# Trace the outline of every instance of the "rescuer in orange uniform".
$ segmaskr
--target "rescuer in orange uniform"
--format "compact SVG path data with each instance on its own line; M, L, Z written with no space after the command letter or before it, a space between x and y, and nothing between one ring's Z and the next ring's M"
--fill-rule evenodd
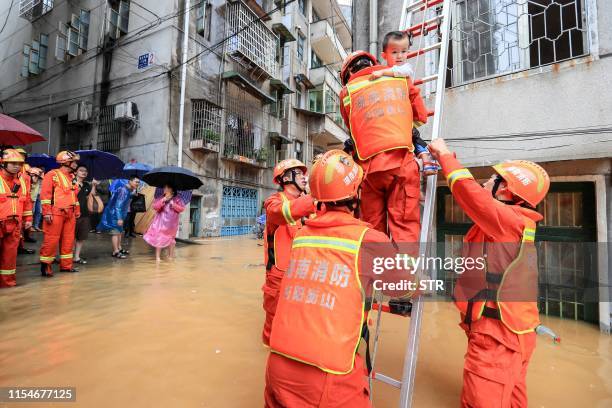
M262 334L262 340L265 345L269 345L270 333L278 299L280 284L289 262L289 255L293 238L296 232L301 225L301 219L315 212L314 200L310 194L306 194L307 179L306 177L307 169L303 162L296 159L288 159L282 161L275 166L273 173L273 183L280 185L282 190L269 197L264 203L264 207L266 214L266 226L264 238L266 273L266 280L262 288L263 292L263 307L266 313L266 317Z
M528 364L536 343L536 327L540 324L537 305L538 276L536 251L534 243L536 224L543 217L534 210L547 194L550 182L547 172L534 162L519 160L509 161L492 166L496 173L481 187L468 170L460 164L441 139L436 139L428 146L439 161L455 200L474 223L464 239L464 258L486 258L486 268L467 270L458 278L454 294L455 303L461 312L462 326L468 337L468 348L465 357L461 403L463 407L527 407L526 375Z
M31 237L31 222L29 228L25 228L25 220L22 220L22 227L21 236L18 249L18 254L34 254L35 250L24 247L24 242L36 242L36 240ZM19 147L14 149L20 153L24 160L24 163L21 169L20 173L20 177L24 182L28 191L31 191L31 185L30 166L25 162L28 154L24 148ZM31 216L32 212L30 210L29 214L24 214L24 216Z
M371 285L371 268L361 266L364 254L363 243L388 243L392 247L390 240L384 233L371 229L369 224L355 218L353 213L358 207L358 191L363 175L363 169L346 153L337 149L327 152L314 163L309 180L312 195L318 202L319 210L316 218L308 219L294 237L288 269L282 281L278 305L270 339L270 352L266 372L265 407L348 407L355 408L371 406L366 368L362 357L356 353L367 317L366 301Z
M355 51L346 58L341 69L341 81L344 86L340 95L342 116L350 132L356 158L364 170L365 174L362 190L362 200L368 204L362 207L362 219L372 224L377 230L387 233L396 242L418 242L420 227L419 201L420 195L420 185L419 168L413 153L412 131L414 122L426 123L427 119L427 112L418 88L413 86L409 77L383 77L371 80L372 73L387 68L377 64L376 57L364 51Z
M56 160L60 167L46 173L42 181L41 196L42 211L44 220L43 227L44 239L40 251L41 275L48 277L53 276L52 264L55 258L59 243L60 249L60 272L75 272L79 270L73 267L73 254L76 220L80 215L79 203L77 197L78 189L75 181L75 172L78 166L79 155L70 151L62 151L56 155Z
M21 175L21 171L24 161L22 156L16 149L7 149L2 152L0 175L0 287L10 287L16 285L16 260L18 248L21 236L22 219L24 227L31 228L32 218L32 204L27 184Z

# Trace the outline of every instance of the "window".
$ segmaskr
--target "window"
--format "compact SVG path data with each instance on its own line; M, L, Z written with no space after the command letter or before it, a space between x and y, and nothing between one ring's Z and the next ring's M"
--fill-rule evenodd
M301 161L303 161L303 142L299 141L295 141L295 146L294 144L295 150L295 158Z
M313 7L312 10L312 23L320 21L321 19L319 15Z
M298 86L296 86L295 98L295 104L297 108L302 108L302 91L300 87Z
M297 46L297 54L299 61L304 61L304 53L305 41L305 37L300 33L298 33Z
M282 89L276 90L276 102L272 104L270 109L273 116L278 117L276 118L282 119L286 118L286 113L285 109L286 103L285 99L286 97Z
M323 88L324 87L320 86L316 89L309 90L309 110L315 112L324 113L323 108Z
M77 56L87 51L90 20L90 10L80 10L79 14L72 14L69 24L60 23L56 39L55 58L61 61L65 61L66 54L73 56Z
M323 66L323 63L316 53L313 50L311 53L311 69L315 69Z
M47 68L48 34L41 34L37 40L33 40L31 45L28 44L24 45L23 52L23 60L21 72L21 76L26 77L37 75Z
M298 0L298 6L299 10L302 15L306 16L306 0Z
M206 100L192 100L192 119L191 140L203 140L205 146L209 144L211 148L217 151L220 143L221 133L221 109L216 105L211 103Z
M196 31L208 41L210 41L211 35L212 4L207 2L203 1L198 7L196 11Z
M111 4L109 20L109 30L108 34L111 39L117 39L124 35L128 33L129 13L129 1L119 1Z
M98 129L97 149L108 152L116 152L120 150L121 134L121 126L120 122L114 120L115 105L108 106L104 106L100 110Z
M467 82L553 63L585 55L588 51L587 29L585 22L585 0L456 0L452 12L452 24L451 39L452 55L449 62L449 67L452 71L451 79L454 86Z

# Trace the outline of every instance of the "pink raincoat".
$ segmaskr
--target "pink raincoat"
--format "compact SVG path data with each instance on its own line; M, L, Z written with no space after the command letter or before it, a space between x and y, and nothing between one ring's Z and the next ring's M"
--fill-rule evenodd
M165 203L162 197L156 199L153 204L153 207L156 212L155 218L144 235L143 238L147 243L156 248L164 248L175 243L175 238L178 228L179 218L179 214L185 209L185 205L179 197L175 196L169 202Z

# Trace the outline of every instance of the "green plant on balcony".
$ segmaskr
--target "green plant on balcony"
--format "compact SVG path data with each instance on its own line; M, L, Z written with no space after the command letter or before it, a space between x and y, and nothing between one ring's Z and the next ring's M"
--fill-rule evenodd
M214 143L215 144L219 144L221 136L220 134L210 129L205 129L203 133L203 137L206 142Z
M264 147L255 150L255 156L257 161L260 162L267 162L269 156L269 152L268 148Z

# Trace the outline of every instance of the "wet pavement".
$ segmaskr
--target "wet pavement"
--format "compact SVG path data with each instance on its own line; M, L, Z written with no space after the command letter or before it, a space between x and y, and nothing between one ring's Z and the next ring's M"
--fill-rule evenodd
M0 404L0 407L262 407L266 351L259 341L263 319L260 288L264 279L261 241L245 238L203 240L200 245L180 245L177 250L178 260L155 263L153 252L137 237L129 246L132 253L126 261L110 258L108 237L96 235L87 244L84 254L90 262L76 274L58 274L49 280L39 277L36 256L21 257L17 277L19 287L0 291L0 386L76 386L76 403L38 403ZM528 391L531 407L612 407L612 338L599 333L597 325L543 317L544 323L562 335L562 344L554 345L548 339L540 338L528 375ZM458 407L463 356L466 346L465 336L458 326L458 314L450 303L426 303L414 402L415 407ZM376 370L395 377L400 376L408 324L407 318L384 315ZM397 391L384 384L376 384L373 391L376 407L397 407Z

